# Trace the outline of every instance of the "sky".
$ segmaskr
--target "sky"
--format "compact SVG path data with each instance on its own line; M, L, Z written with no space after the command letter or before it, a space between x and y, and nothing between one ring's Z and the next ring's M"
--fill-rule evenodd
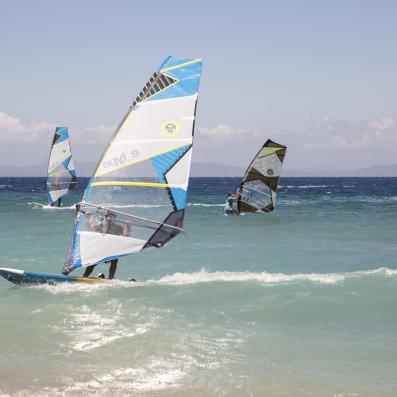
M197 116L193 161L245 166L268 137L289 147L284 166L290 169L307 170L352 169L379 164L397 164L397 1L251 1L151 1L51 0L21 1L0 0L0 166L19 166L46 162L55 126L69 126L77 170L79 162L96 162L117 125L148 78L168 54L178 57L202 57L204 61Z

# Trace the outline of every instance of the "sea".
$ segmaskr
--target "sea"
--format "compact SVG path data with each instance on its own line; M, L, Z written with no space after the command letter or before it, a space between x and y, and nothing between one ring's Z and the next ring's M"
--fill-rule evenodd
M397 397L397 178L282 178L276 210L272 213L229 217L222 215L226 192L237 188L239 180L234 178L192 178L183 234L170 241L166 247L123 258L119 261L118 280L104 285L66 284L55 286L18 287L1 278L0 286L0 396L156 396L195 397L199 396L332 397ZM88 179L80 179L77 189L64 199L64 208L40 209L31 203L47 203L45 178L0 178L0 267L60 273L68 248L75 214L74 205L81 197ZM107 265L99 265L96 270L107 272ZM125 281L130 277L137 278L137 283Z

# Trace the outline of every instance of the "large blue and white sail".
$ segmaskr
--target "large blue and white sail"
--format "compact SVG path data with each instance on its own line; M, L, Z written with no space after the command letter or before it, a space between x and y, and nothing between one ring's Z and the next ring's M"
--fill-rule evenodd
M139 252L146 249L161 247L182 231L190 168L196 107L202 64L202 59L177 59L169 57L158 68L135 99L104 152L94 174L89 182L78 208L71 245L64 269L64 274L76 268L95 264Z
M63 196L75 188L77 182L75 169L70 145L70 141L68 132L68 128L62 127L57 127L53 139L49 158L47 180L48 200L50 205L54 203Z

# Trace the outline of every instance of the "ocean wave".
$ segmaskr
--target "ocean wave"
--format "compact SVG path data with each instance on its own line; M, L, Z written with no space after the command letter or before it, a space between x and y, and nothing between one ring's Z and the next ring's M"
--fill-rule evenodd
M279 188L294 188L303 189L318 188L322 188L331 187L328 185L279 185Z
M382 197L364 196L360 196L355 198L349 198L354 202L358 202L377 203L388 203L397 201L397 196L386 196Z
M208 283L255 283L265 285L285 284L290 283L308 282L322 284L336 284L347 280L368 277L397 277L397 269L392 269L384 267L375 269L350 272L330 273L299 273L289 274L285 273L253 272L246 271L242 272L218 271L210 272L203 268L197 272L187 273L182 273L178 272L173 274L164 276L158 279L151 279L144 281L133 282L120 280L114 280L104 283L91 284L79 283L63 283L56 285L41 285L33 288L41 288L52 294L74 294L79 293L87 296L96 293L101 293L102 289L117 288L138 288L163 285L174 286L190 285Z
M254 272L235 272L223 271L209 272L203 269L194 273L177 273L165 276L158 280L150 280L146 283L158 284L177 285L181 285L202 283L225 282L256 282L268 284L281 283L295 281L309 281L329 284L333 284L343 280L345 276L336 273L330 274L318 274L314 273L308 274L286 274L282 273Z
M34 391L27 389L16 393L12 393L12 397L47 397L84 396L101 396L105 397L116 396L123 397L132 395L136 396L145 393L155 393L167 390L174 390L180 388L184 379L189 372L192 366L185 362L172 360L153 360L143 365L135 367L121 367L110 370L99 372L92 370L89 378L82 374L71 384L59 387L46 387L40 391ZM3 394L0 389L0 397L11 397L11 394Z
M188 206L194 206L211 207L222 207L226 204L215 204L199 203L188 203Z
M169 205L161 204L136 204L122 205L104 204L103 203L103 207L122 208L151 208L166 207Z
M223 271L209 272L204 269L194 273L177 273L165 276L157 280L148 280L146 284L156 284L179 285L220 282L256 282L266 284L272 284L293 282L306 281L324 284L335 284L347 279L371 276L387 276L385 277L397 276L397 269L391 269L382 267L377 269L361 271L336 273L304 273L290 274L280 273L258 272L233 272Z
M63 206L59 207L55 206L51 206L48 204L46 204L46 205L34 202L28 202L27 204L31 206L32 206L33 209L48 210L56 210L54 211L61 210L74 210L76 209L76 205L77 203L70 206Z
M79 392L83 391L100 392L100 394L106 391L108 392L115 389L119 389L125 392L153 392L171 388L176 388L180 386L180 382L187 373L183 368L179 368L167 362L154 361L145 367L131 368L119 368L103 375L96 376L91 380L87 382L78 382L73 385L66 388L64 392Z
M333 196L332 198L328 197L319 197L319 203L322 200L326 200L330 203L331 199L333 203L343 204L352 203L364 203L375 204L388 203L392 203L397 201L397 196L353 196Z

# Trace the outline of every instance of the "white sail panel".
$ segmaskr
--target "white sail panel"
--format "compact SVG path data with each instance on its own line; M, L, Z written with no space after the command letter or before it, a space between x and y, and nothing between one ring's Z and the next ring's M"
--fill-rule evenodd
M82 261L88 265L97 263L105 258L111 258L131 254L140 251L146 243L146 241L117 235L103 234L85 231L79 232L81 249L80 253Z
M170 57L165 60L156 73L154 73L134 101L127 114L114 134L99 163L96 170L87 187L76 218L71 247L64 269L64 274L72 270L154 247L161 247L182 231L189 176L195 114L202 63L201 59L175 59Z
M185 172L190 168L192 152L192 149L189 149L183 156L165 175L168 183L172 186L178 187L179 186L186 190L187 190L188 181L189 177L189 171Z
M271 154L259 157L254 160L252 167L258 171L263 175L273 177L280 176L282 168L282 163L280 159L277 154Z
M175 149L181 147L192 144L192 132L193 120L187 117L194 113L194 109L197 98L197 95L188 97L178 98L160 101L145 102L136 106L135 111L131 111L121 126L117 135L103 157L101 162L94 176L103 176L124 167L152 158L160 153L164 153ZM170 130L175 127L174 131Z
M69 189L61 189L59 190L53 190L49 191L49 195L51 199L51 202L55 202L60 198L67 194L69 191Z

